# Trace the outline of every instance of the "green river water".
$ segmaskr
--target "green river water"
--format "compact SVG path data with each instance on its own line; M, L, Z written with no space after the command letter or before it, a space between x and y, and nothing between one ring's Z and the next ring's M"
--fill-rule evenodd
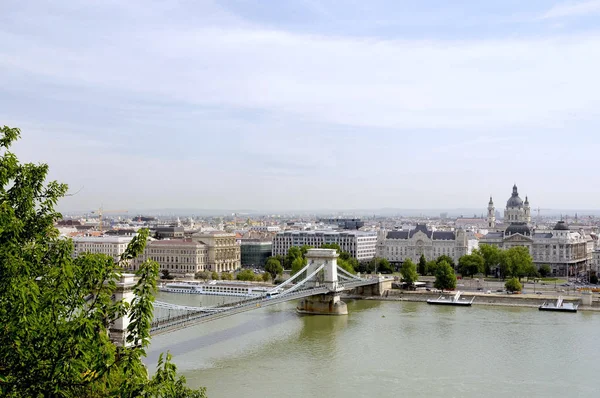
M528 308L474 306L470 308L430 306L424 303L391 302L361 300L348 302L349 316L300 316L295 313L295 302L259 309L154 337L149 351L148 364L155 367L159 352L170 351L179 370L192 386L207 386L209 398L230 397L428 397L595 397L600 395L600 313L580 312L575 314L542 312ZM232 298L162 293L156 299L173 303L198 306L219 304Z

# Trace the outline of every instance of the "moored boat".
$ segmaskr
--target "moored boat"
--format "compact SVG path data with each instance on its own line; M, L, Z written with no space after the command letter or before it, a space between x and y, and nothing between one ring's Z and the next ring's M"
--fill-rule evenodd
M462 292L458 291L454 296L445 297L443 294L436 299L428 299L427 302L428 304L437 305L464 306L471 306L475 298L474 296L470 301L460 297Z
M559 296L556 303L548 302L545 301L539 308L540 311L547 311L568 312L577 312L578 304L570 303L565 303L562 296Z
M256 297L266 295L268 289L265 287L239 283L217 283L216 280L208 283L178 282L167 283L163 285L159 286L159 290L163 292L190 294L212 295L246 297Z

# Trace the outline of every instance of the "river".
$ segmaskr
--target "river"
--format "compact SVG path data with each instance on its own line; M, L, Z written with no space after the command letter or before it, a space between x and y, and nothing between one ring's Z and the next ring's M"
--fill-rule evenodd
M598 342L600 327L600 314L585 312L575 314L542 312L529 308L474 306L470 308L430 306L424 303L392 302L369 300L348 301L349 316L300 316L295 313L295 301L256 310L154 337L149 351L148 364L155 367L159 352L170 351L178 368L192 386L207 386L209 398L230 397L383 397L412 396L483 397L529 396L552 397L597 397L600 362L600 346ZM232 298L161 293L157 299L178 304L201 306L219 304Z

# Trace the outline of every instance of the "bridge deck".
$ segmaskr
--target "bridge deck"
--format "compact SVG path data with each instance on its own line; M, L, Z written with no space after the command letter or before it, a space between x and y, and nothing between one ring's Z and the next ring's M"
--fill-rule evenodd
M231 304L214 307L189 307L170 305L166 303L159 303L159 308L187 310L188 313L173 317L167 320L157 320L152 323L151 330L152 335L156 335L173 331L240 313L285 302L315 295L331 293L327 287L317 287L306 289L298 290L288 293L284 292L277 296L270 298L262 297L256 298L252 298ZM343 283L344 290L348 290L354 288L378 283L379 279L375 279L364 280L348 281Z

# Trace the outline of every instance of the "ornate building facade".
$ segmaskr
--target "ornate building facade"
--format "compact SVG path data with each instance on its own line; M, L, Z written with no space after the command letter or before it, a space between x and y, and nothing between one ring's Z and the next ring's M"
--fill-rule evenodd
M531 225L530 205L527 196L523 202L519 196L517 186L515 185L511 196L508 200L504 214L505 229L489 233L480 240L480 244L494 245L506 249L517 246L527 247L535 263L538 267L544 264L550 265L554 275L561 276L574 275L588 265L589 255L589 241L583 231L572 231L564 221L560 221L551 229L540 229L534 230ZM489 216L495 212L491 197L488 206L488 225L493 228L495 224L495 217Z
M408 258L414 262L418 262L422 254L429 261L433 260L442 255L448 255L457 263L459 258L463 255L467 254L468 247L467 236L463 230L451 231L437 231L428 229L426 225L422 224L417 224L415 228L410 230L396 231L387 231L383 230L379 232L377 246L377 256L384 258L393 263L401 263Z

